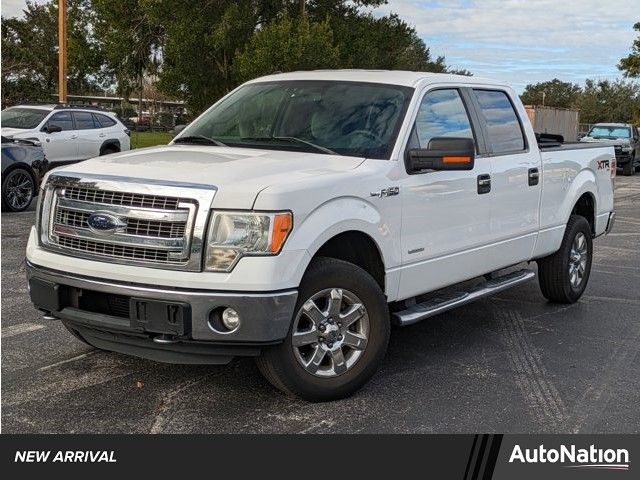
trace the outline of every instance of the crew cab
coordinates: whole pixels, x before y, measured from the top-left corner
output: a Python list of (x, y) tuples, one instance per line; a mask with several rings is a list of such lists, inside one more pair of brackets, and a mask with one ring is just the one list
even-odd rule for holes
[(31, 300), (47, 319), (61, 321), (75, 336), (94, 347), (166, 362), (224, 364), (239, 356), (254, 356), (265, 377), (281, 390), (315, 402), (350, 396), (372, 376), (385, 355), (392, 324), (404, 326), (533, 279), (537, 273), (524, 263), (535, 261), (542, 295), (553, 302), (574, 303), (581, 297), (588, 283), (595, 238), (611, 230), (615, 216), (613, 208), (614, 147), (609, 146), (538, 141), (519, 98), (507, 84), (473, 77), (398, 71), (314, 71), (272, 75), (247, 82), (217, 102), (165, 146), (101, 157), (48, 173), (26, 251)]
[(129, 130), (119, 121), (115, 114), (97, 107), (78, 105), (19, 105), (2, 110), (2, 136), (18, 140), (23, 139), (40, 142), (51, 167), (74, 163), (101, 155), (105, 155), (130, 150)]

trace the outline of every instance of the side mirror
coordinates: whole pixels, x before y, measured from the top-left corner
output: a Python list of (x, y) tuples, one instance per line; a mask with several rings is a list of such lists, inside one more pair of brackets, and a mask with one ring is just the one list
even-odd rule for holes
[(62, 127), (58, 125), (53, 124), (49, 124), (45, 127), (44, 131), (49, 134), (61, 132), (62, 131)]
[(472, 170), (474, 166), (475, 154), (475, 144), (473, 140), (468, 138), (438, 137), (430, 140), (427, 149), (412, 149), (408, 150), (405, 161), (408, 174), (414, 174), (429, 170), (441, 171), (450, 170)]

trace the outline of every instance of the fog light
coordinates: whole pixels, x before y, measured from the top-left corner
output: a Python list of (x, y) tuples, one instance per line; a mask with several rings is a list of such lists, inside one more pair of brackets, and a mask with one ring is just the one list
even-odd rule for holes
[(231, 308), (226, 308), (222, 313), (222, 320), (224, 327), (231, 331), (234, 330), (238, 327), (240, 323), (240, 319), (239, 315), (237, 311)]

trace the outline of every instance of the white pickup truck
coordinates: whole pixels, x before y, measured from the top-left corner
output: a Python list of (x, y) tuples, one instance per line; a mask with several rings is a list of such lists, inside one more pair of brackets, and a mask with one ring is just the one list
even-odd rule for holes
[(534, 278), (535, 272), (517, 265), (536, 260), (542, 295), (554, 302), (575, 303), (587, 287), (594, 238), (611, 230), (613, 223), (614, 148), (595, 144), (563, 145), (535, 135), (519, 98), (508, 85), (472, 77), (397, 71), (317, 71), (273, 75), (248, 82), (224, 97), (187, 127), (170, 145), (101, 157), (51, 172), (43, 185), (26, 255), (31, 299), (48, 320), (60, 319), (73, 334), (94, 347), (166, 362), (224, 364), (239, 356), (255, 356), (260, 369), (278, 389), (314, 401), (337, 399), (357, 391), (373, 374), (385, 355), (392, 324), (407, 325)]

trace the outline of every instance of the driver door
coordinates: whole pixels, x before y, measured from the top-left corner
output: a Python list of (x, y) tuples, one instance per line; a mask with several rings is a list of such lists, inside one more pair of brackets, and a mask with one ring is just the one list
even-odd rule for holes
[[(41, 143), (48, 161), (54, 164), (59, 163), (66, 163), (80, 160), (79, 156), (78, 141), (78, 133), (75, 129), (73, 118), (71, 112), (67, 111), (61, 111), (53, 114), (47, 121), (43, 130), (43, 140)], [(51, 125), (58, 125), (62, 130), (58, 132), (47, 133), (46, 129)]]
[(460, 137), (473, 139), (476, 145), (476, 156), (473, 169), (466, 171), (427, 171), (411, 174), (404, 170), (400, 185), (403, 202), (401, 236), (403, 264), (399, 290), (401, 298), (408, 298), (481, 275), (491, 270), (485, 247), (491, 242), (490, 221), (492, 193), (485, 188), (479, 189), (479, 181), (491, 175), (491, 159), (483, 154), (484, 146), (479, 132), (475, 133), (466, 96), (463, 90), (451, 87), (431, 90), (424, 95), (419, 106), (407, 148), (426, 148), (432, 138), (441, 137)]

